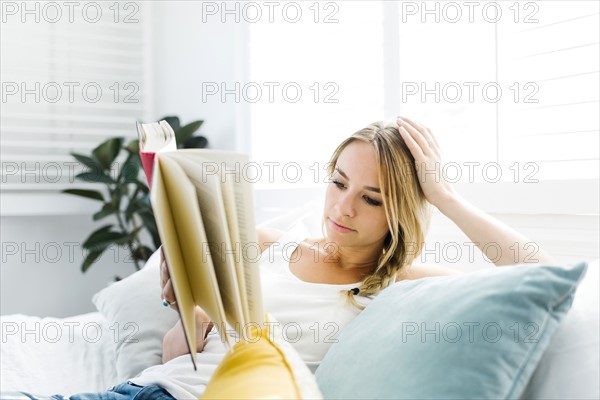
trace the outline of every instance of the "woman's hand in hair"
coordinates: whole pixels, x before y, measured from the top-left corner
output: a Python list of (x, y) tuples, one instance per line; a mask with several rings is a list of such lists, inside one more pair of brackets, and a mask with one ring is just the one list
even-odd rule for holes
[(431, 130), (407, 118), (399, 117), (397, 121), (400, 133), (415, 159), (417, 173), (420, 185), (428, 201), (439, 209), (441, 213), (454, 222), (471, 241), (487, 256), (486, 251), (487, 245), (493, 242), (495, 251), (499, 256), (493, 261), (496, 266), (517, 264), (530, 262), (537, 263), (542, 262), (555, 265), (556, 261), (536, 245), (537, 250), (534, 259), (529, 259), (527, 251), (518, 252), (521, 257), (515, 257), (514, 248), (527, 249), (534, 242), (498, 220), (490, 216), (455, 194), (450, 184), (445, 179), (442, 174), (443, 166), (440, 148)]
[(397, 117), (397, 124), (401, 135), (411, 152), (415, 160), (415, 165), (420, 185), (428, 202), (436, 206), (455, 193), (449, 182), (446, 181), (442, 173), (443, 166), (441, 149), (432, 131), (428, 128), (420, 124), (405, 117)]

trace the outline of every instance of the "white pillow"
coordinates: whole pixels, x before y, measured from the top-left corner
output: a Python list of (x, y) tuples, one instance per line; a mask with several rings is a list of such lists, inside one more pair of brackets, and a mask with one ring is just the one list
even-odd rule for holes
[(116, 368), (119, 381), (124, 381), (133, 377), (148, 367), (162, 363), (162, 342), (164, 335), (178, 320), (178, 314), (170, 308), (165, 308), (161, 302), (160, 274), (159, 267), (160, 256), (157, 250), (148, 260), (144, 268), (122, 280), (112, 284), (94, 295), (92, 300), (98, 310), (108, 322), (109, 327), (116, 333)]
[(572, 307), (561, 322), (524, 392), (521, 399), (533, 399), (600, 398), (600, 366), (599, 317), (600, 291), (599, 262), (597, 260), (589, 264), (587, 272), (575, 294)]

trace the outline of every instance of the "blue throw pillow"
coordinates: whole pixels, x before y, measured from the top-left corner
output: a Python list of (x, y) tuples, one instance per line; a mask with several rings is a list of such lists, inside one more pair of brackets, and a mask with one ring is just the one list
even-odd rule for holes
[(588, 264), (582, 263), (572, 267), (525, 265), (503, 267), (461, 275), (425, 278), (416, 280), (398, 282), (381, 292), (376, 299), (341, 332), (338, 343), (333, 344), (316, 372), (317, 381), (326, 399), (344, 398), (445, 399), (501, 399), (518, 398), (522, 393), (561, 319), (570, 308), (576, 288), (586, 271)]

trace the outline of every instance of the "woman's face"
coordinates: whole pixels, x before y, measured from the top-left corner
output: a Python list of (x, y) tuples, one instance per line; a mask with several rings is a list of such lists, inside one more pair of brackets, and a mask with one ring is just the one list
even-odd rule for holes
[(379, 186), (378, 173), (376, 161), (375, 150), (372, 145), (361, 141), (355, 141), (348, 144), (340, 154), (326, 192), (324, 215), (328, 239), (342, 246), (351, 246), (362, 247), (376, 245), (382, 246), (385, 238), (389, 231)]

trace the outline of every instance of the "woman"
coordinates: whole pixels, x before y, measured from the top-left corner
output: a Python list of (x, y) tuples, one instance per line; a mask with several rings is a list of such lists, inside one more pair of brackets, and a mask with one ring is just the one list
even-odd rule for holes
[[(441, 160), (440, 148), (431, 130), (403, 116), (394, 126), (377, 122), (357, 132), (338, 146), (329, 164), (330, 182), (327, 188), (323, 218), (324, 238), (308, 238), (302, 229), (283, 232), (272, 230), (260, 230), (258, 235), (263, 256), (261, 260), (261, 274), (265, 309), (285, 326), (298, 326), (300, 335), (289, 339), (313, 372), (338, 333), (381, 290), (397, 281), (460, 273), (447, 267), (416, 264), (415, 260), (422, 248), (429, 219), (429, 208), (432, 204), (456, 224), (481, 250), (492, 241), (502, 250), (495, 262), (496, 266), (520, 263), (524, 259), (513, 259), (515, 242), (522, 246), (531, 241), (474, 207), (458, 196), (447, 182), (435, 179), (425, 173), (440, 168)], [(226, 350), (218, 335), (212, 334), (210, 320), (203, 310), (196, 308), (198, 333), (198, 373), (191, 369), (180, 321), (166, 334), (163, 343), (163, 364), (149, 368), (131, 381), (103, 394), (72, 396), (71, 399), (186, 398), (198, 398)], [(173, 308), (177, 308), (165, 261), (161, 257), (161, 282), (163, 298)], [(536, 262), (554, 262), (549, 256), (539, 250)], [(290, 247), (287, 243), (298, 243)]]
[[(258, 235), (263, 254), (274, 247), (282, 248), (287, 243), (299, 243), (292, 253), (275, 259), (261, 266), (265, 296), (265, 309), (270, 312), (282, 323), (295, 323), (301, 325), (303, 337), (293, 343), (309, 367), (314, 370), (331, 344), (313, 340), (341, 330), (380, 290), (397, 281), (460, 273), (447, 267), (418, 264), (414, 262), (422, 248), (429, 219), (429, 205), (433, 205), (454, 222), (482, 250), (492, 241), (501, 250), (495, 262), (497, 266), (521, 263), (523, 259), (513, 259), (515, 242), (522, 248), (530, 241), (510, 228), (484, 213), (459, 197), (448, 183), (425, 173), (441, 168), (441, 154), (439, 146), (431, 130), (407, 118), (398, 118), (396, 125), (375, 123), (359, 131), (341, 143), (335, 151), (329, 164), (330, 182), (327, 188), (323, 219), (325, 237), (315, 239), (303, 237), (304, 231), (295, 235), (273, 230), (259, 230)], [(182, 330), (178, 323), (165, 335), (163, 358), (165, 362), (187, 353)], [(164, 299), (175, 309), (174, 297), (164, 258), (161, 262), (161, 281)], [(197, 325), (200, 330), (198, 350), (202, 351), (210, 326), (209, 317), (197, 307)], [(341, 290), (354, 309), (323, 306), (325, 298), (336, 305), (336, 295)], [(299, 286), (296, 291), (288, 279), (271, 278), (286, 269)], [(540, 250), (535, 261), (553, 263), (552, 259)], [(333, 321), (335, 329), (325, 329), (326, 324)], [(327, 318), (319, 320), (316, 314), (327, 314)], [(319, 337), (311, 332), (321, 328)], [(315, 303), (317, 294), (322, 301)]]

